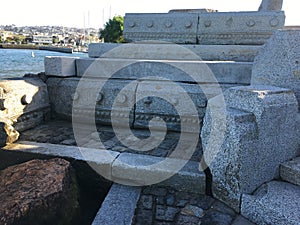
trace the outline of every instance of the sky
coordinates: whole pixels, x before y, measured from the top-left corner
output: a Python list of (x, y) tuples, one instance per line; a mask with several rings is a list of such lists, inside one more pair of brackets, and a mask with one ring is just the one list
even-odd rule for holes
[[(189, 9), (204, 8), (215, 9), (219, 11), (257, 11), (262, 0), (179, 0), (131, 0), (122, 1), (118, 0), (85, 0), (81, 1), (59, 0), (50, 0), (46, 1), (38, 0), (15, 0), (13, 1), (1, 1), (0, 25), (9, 25), (14, 24), (17, 26), (34, 26), (53, 25), (82, 28), (87, 27), (100, 28), (111, 18), (116, 15), (125, 15), (125, 13), (165, 13), (172, 9)], [(299, 12), (300, 0), (284, 0), (283, 9), (286, 15), (286, 25), (300, 25), (300, 17)]]

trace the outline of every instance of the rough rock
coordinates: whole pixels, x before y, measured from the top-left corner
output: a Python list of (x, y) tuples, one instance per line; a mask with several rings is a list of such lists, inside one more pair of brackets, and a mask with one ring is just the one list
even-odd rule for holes
[(49, 160), (34, 160), (18, 165), (11, 166), (0, 172), (0, 224), (11, 225), (9, 224), (32, 225), (37, 225), (44, 224), (48, 225), (55, 224), (76, 224), (73, 220), (79, 209), (78, 199), (78, 193), (75, 175), (69, 163), (62, 159), (56, 158)]

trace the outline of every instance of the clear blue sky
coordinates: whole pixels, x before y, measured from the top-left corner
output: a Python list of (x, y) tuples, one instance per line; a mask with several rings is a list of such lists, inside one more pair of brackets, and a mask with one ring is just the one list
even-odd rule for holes
[[(97, 28), (102, 27), (107, 20), (115, 15), (123, 15), (126, 13), (141, 12), (139, 13), (156, 12), (167, 12), (171, 9), (196, 8), (207, 8), (216, 9), (220, 11), (256, 11), (260, 4), (261, 0), (187, 0), (181, 1), (173, 0), (127, 0), (123, 1), (119, 0), (85, 0), (81, 1), (57, 0), (50, 0), (46, 1), (38, 0), (16, 0), (12, 1), (1, 1), (0, 25), (16, 24), (17, 26), (28, 25), (51, 25), (70, 26), (81, 27), (88, 26)], [(284, 4), (283, 9), (286, 13), (286, 25), (300, 25), (300, 19), (299, 12), (300, 0), (284, 0)]]

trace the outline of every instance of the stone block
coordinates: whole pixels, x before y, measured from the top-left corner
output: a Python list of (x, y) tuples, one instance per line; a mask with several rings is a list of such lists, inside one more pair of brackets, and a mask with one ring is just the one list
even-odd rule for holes
[(244, 194), (242, 198), (242, 208), (241, 212), (243, 216), (247, 218), (257, 224), (268, 225), (266, 224), (277, 225), (298, 225), (300, 220), (300, 213), (299, 215), (300, 207), (299, 199), (300, 197), (300, 187), (284, 182), (272, 181), (272, 182), (265, 184), (261, 187), (252, 195)]
[[(125, 44), (103, 43), (93, 43), (89, 45), (89, 58), (111, 58), (116, 59), (120, 58), (127, 59), (138, 59), (161, 60), (183, 60), (226, 61), (249, 62), (253, 62), (261, 46), (247, 45), (184, 45), (160, 43), (156, 44), (149, 42), (140, 43), (129, 43)], [(77, 69), (81, 75), (82, 74), (80, 65)]]
[(221, 61), (204, 61), (182, 60), (152, 60), (126, 59), (120, 59), (100, 58), (98, 59), (81, 59), (77, 60), (77, 75), (81, 77), (100, 78), (132, 79), (147, 80), (151, 80), (156, 79), (153, 77), (160, 77), (174, 81), (196, 83), (206, 83), (232, 84), (249, 85), (251, 80), (252, 66), (252, 62), (235, 62), (229, 61), (225, 62)]
[(128, 41), (160, 40), (161, 41), (179, 43), (185, 44), (188, 43), (197, 43), (197, 38), (198, 13), (152, 13), (142, 14), (126, 13), (124, 21), (124, 38)]
[(280, 175), (282, 179), (293, 184), (300, 186), (300, 157), (298, 157), (294, 159), (293, 160), (282, 163), (280, 167)]
[[(143, 155), (139, 154), (125, 153), (121, 153), (117, 160), (113, 164), (112, 173), (114, 180), (123, 184), (133, 185), (140, 186), (154, 184), (159, 183), (165, 186), (170, 186), (170, 185), (178, 190), (192, 190), (197, 193), (205, 193), (205, 177), (204, 173), (199, 171), (195, 164), (191, 164), (185, 167), (184, 166), (187, 162), (186, 160), (171, 158), (166, 158)], [(187, 187), (187, 184), (190, 184), (190, 187)]]
[(136, 187), (125, 186), (117, 184), (113, 184), (109, 192), (101, 206), (101, 207), (96, 216), (92, 224), (93, 225), (113, 225), (117, 224), (130, 225), (133, 223), (133, 219), (135, 214), (136, 205), (138, 201), (141, 192), (140, 188)]
[(299, 110), (300, 108), (300, 29), (285, 29), (276, 31), (272, 37), (268, 41), (261, 49), (255, 59), (252, 74), (251, 84), (256, 85), (270, 85), (284, 88), (288, 88), (294, 91), (299, 104)]
[(205, 117), (204, 123), (201, 135), (203, 142), (203, 147), (205, 160), (211, 170), (213, 177), (213, 195), (238, 211), (240, 208), (240, 197), (242, 193), (251, 193), (262, 184), (271, 180), (279, 177), (279, 164), (299, 154), (299, 135), (295, 121), (297, 114), (297, 103), (294, 95), (290, 90), (267, 86), (250, 86), (242, 87), (232, 88), (225, 92), (226, 105), (227, 110), (219, 106), (220, 102), (211, 99), (208, 104), (208, 112)]
[(272, 34), (276, 30), (284, 27), (285, 17), (284, 12), (280, 11), (261, 11), (257, 12), (217, 12), (199, 13), (195, 12), (191, 13), (186, 12), (174, 13), (148, 14), (126, 14), (124, 24), (124, 37), (129, 41), (142, 41), (146, 40), (163, 41), (182, 44), (186, 43), (210, 45), (226, 45), (231, 44), (236, 45), (263, 44)]
[(47, 56), (44, 61), (45, 71), (46, 75), (50, 76), (67, 77), (72, 76), (76, 76), (76, 66), (75, 61), (80, 57), (61, 57), (51, 56)]
[(199, 41), (199, 44), (220, 45), (257, 45), (264, 44), (270, 37), (275, 30), (284, 28), (285, 16), (283, 11), (279, 11), (277, 12), (227, 12), (209, 13), (205, 13), (199, 14), (199, 21), (197, 37)]
[(67, 146), (51, 144), (46, 143), (24, 142), (26, 141), (15, 144), (11, 144), (2, 149), (7, 151), (22, 152), (42, 155), (44, 156), (61, 157), (69, 159), (74, 159), (78, 161), (84, 161), (88, 163), (93, 169), (107, 179), (111, 179), (111, 170), (113, 161), (119, 156), (119, 152), (114, 152), (103, 149), (98, 149), (86, 148), (74, 146)]

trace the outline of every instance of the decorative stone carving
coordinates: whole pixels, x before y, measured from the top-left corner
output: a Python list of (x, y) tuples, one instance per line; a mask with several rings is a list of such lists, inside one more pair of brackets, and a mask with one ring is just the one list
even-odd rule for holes
[[(285, 17), (284, 12), (277, 10), (262, 10), (258, 12), (199, 12), (195, 11), (184, 11), (168, 13), (146, 14), (126, 14), (124, 24), (124, 37), (129, 41), (143, 41), (148, 40), (165, 41), (180, 44), (208, 44), (215, 45), (222, 44), (226, 45), (231, 44), (243, 44), (247, 45), (251, 44), (256, 45), (265, 43), (275, 30), (279, 29), (284, 27)], [(275, 9), (280, 8), (274, 1), (270, 1)], [(148, 24), (155, 23), (155, 27)], [(132, 26), (132, 24), (138, 24), (138, 26)], [(263, 1), (263, 5), (268, 4)], [(270, 5), (266, 8), (272, 8)]]

